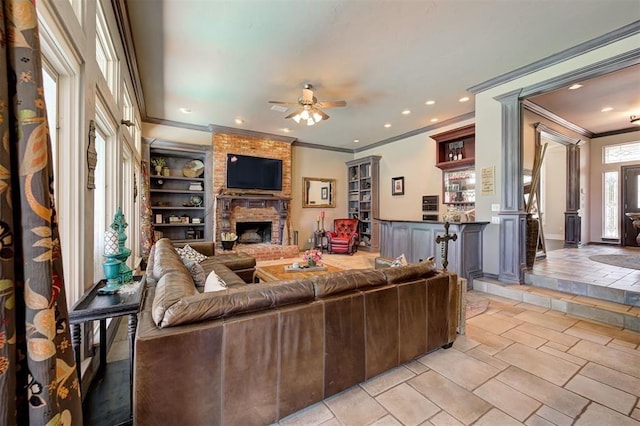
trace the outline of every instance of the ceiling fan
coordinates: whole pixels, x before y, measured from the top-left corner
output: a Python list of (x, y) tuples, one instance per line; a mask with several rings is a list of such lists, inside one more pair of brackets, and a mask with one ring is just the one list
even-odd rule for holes
[(298, 109), (285, 117), (285, 119), (292, 118), (298, 123), (303, 122), (309, 126), (316, 124), (322, 120), (326, 120), (330, 118), (321, 108), (342, 107), (346, 106), (346, 101), (332, 101), (318, 102), (317, 98), (313, 95), (312, 84), (305, 84), (302, 93), (297, 102), (271, 101), (268, 103), (286, 105), (297, 105)]

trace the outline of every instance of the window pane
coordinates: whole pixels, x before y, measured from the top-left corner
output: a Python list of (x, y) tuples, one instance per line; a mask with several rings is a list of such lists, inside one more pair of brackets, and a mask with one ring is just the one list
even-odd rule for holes
[(640, 160), (640, 142), (631, 143), (606, 146), (605, 145), (603, 155), (603, 160), (605, 164), (617, 163), (633, 161), (637, 161)]
[(604, 172), (604, 187), (603, 191), (604, 207), (603, 234), (603, 238), (619, 238), (618, 219), (618, 171)]
[[(59, 181), (58, 176), (58, 157), (57, 134), (57, 125), (58, 105), (57, 101), (58, 95), (58, 90), (56, 76), (49, 72), (47, 68), (43, 67), (43, 79), (44, 95), (46, 107), (47, 119), (49, 128), (52, 151), (52, 160), (54, 177), (56, 178), (55, 184), (56, 182), (55, 194), (58, 194), (59, 189), (58, 185)], [(57, 201), (55, 205), (59, 205)]]

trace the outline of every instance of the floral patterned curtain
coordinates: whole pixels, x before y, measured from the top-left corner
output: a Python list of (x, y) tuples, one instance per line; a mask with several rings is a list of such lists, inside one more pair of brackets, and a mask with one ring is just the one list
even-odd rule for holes
[(149, 256), (150, 250), (154, 243), (154, 233), (152, 213), (150, 198), (149, 175), (149, 166), (147, 161), (142, 161), (142, 173), (141, 209), (140, 239), (141, 251), (141, 255), (146, 261)]
[(53, 194), (53, 181), (50, 144), (43, 92), (40, 50), (35, 5), (29, 0), (0, 0), (0, 371), (0, 425), (41, 425), (82, 424), (82, 411), (79, 385), (70, 337), (59, 240)]

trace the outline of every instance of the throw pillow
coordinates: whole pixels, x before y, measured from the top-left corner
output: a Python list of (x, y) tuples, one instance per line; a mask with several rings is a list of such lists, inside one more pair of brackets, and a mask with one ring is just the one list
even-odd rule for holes
[(207, 277), (204, 287), (204, 292), (209, 292), (225, 290), (227, 289), (226, 284), (216, 273), (215, 271), (211, 271)]
[(391, 267), (405, 266), (409, 264), (408, 263), (404, 254), (403, 252), (401, 255), (394, 259), (390, 266)]
[(206, 280), (206, 275), (204, 270), (202, 266), (197, 262), (193, 260), (183, 258), (182, 260), (185, 266), (190, 273), (196, 287), (204, 287)]
[(180, 256), (183, 259), (193, 260), (199, 263), (207, 259), (207, 256), (200, 253), (196, 250), (192, 248), (187, 244), (181, 249), (176, 247), (176, 251)]

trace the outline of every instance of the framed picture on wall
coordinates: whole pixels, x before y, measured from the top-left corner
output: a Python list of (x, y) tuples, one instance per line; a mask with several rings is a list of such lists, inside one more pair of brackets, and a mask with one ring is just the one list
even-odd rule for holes
[(323, 200), (327, 200), (328, 198), (328, 187), (322, 187), (321, 190), (321, 199)]
[(392, 178), (392, 195), (404, 195), (404, 177), (394, 177), (396, 178)]

